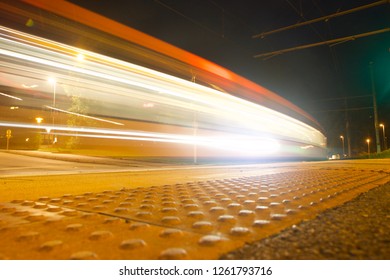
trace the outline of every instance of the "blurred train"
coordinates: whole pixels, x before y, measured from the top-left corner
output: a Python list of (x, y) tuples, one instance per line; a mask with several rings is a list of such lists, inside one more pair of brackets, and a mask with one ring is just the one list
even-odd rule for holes
[(4, 1), (0, 2), (0, 53), (2, 61), (0, 79), (0, 130), (2, 135), (8, 130), (14, 130), (12, 141), (20, 148), (28, 148), (27, 134), (35, 136), (37, 145), (55, 146), (59, 149), (80, 149), (126, 156), (151, 157), (244, 158), (267, 159), (326, 159), (326, 139), (319, 124), (307, 113), (274, 93), (218, 65), (121, 24), (65, 1)]

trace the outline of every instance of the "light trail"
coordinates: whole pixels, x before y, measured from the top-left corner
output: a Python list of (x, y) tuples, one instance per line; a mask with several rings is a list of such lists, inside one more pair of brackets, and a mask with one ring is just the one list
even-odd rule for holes
[(57, 136), (68, 136), (92, 138), (143, 141), (169, 143), (193, 145), (205, 146), (223, 150), (240, 151), (244, 153), (262, 153), (271, 154), (277, 152), (280, 146), (280, 144), (276, 140), (268, 138), (244, 136), (216, 137), (202, 137), (190, 135), (170, 134), (158, 133), (150, 132), (132, 131), (114, 130), (94, 128), (67, 127), (63, 126), (43, 125), (37, 125), (18, 123), (14, 123), (0, 122), (0, 126), (4, 127), (25, 128), (43, 130), (48, 134), (54, 134)]
[(0, 92), (0, 95), (13, 99), (19, 100), (22, 101), (23, 99), (13, 96)]
[[(45, 93), (46, 99), (53, 97), (53, 88), (47, 86), (47, 77), (52, 76), (58, 81), (55, 94), (59, 103), (54, 106), (48, 106), (35, 99), (36, 107), (42, 106), (56, 112), (98, 121), (104, 123), (125, 126), (124, 122), (115, 121), (104, 118), (130, 120), (187, 128), (187, 134), (150, 132), (129, 129), (119, 130), (77, 127), (33, 125), (21, 124), (23, 128), (45, 129), (57, 134), (66, 131), (65, 135), (92, 138), (178, 143), (213, 147), (218, 149), (239, 150), (247, 154), (250, 149), (256, 154), (277, 154), (280, 150), (279, 140), (301, 143), (300, 147), (311, 146), (324, 149), (327, 141), (319, 130), (303, 122), (261, 105), (237, 97), (227, 93), (137, 65), (30, 35), (4, 27), (0, 27), (0, 54), (3, 58), (4, 80), (8, 82), (10, 87), (17, 85), (34, 84), (35, 88), (27, 89)], [(63, 108), (70, 106), (70, 97), (73, 93), (90, 103), (90, 111), (86, 114)], [(216, 131), (226, 137), (215, 137), (210, 131)], [(77, 54), (83, 54), (83, 60), (77, 60)], [(202, 132), (202, 137), (197, 136), (195, 131)], [(25, 98), (32, 98), (28, 96), (29, 90)], [(154, 104), (146, 107), (145, 104)]]
[(90, 116), (83, 114), (73, 112), (65, 110), (64, 110), (50, 106), (46, 106), (48, 105), (44, 106), (49, 109), (64, 113), (72, 115), (79, 116), (85, 118), (96, 120), (102, 122), (110, 123), (112, 124), (119, 125), (123, 126), (125, 124), (117, 122), (104, 119)]

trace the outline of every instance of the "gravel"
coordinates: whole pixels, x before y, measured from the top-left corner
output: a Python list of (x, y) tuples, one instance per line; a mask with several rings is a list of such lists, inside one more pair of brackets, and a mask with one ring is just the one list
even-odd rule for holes
[(371, 190), (340, 206), (324, 211), (313, 220), (305, 221), (286, 229), (279, 233), (259, 241), (248, 244), (241, 248), (223, 255), (220, 259), (229, 260), (256, 260), (260, 259), (265, 260), (390, 260), (390, 183)]

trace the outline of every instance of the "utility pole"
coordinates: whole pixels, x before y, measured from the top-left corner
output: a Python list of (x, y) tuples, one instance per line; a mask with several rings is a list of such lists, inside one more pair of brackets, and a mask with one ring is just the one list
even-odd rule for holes
[(351, 144), (349, 122), (348, 107), (347, 98), (344, 98), (345, 112), (345, 123), (347, 146), (348, 151), (347, 156), (349, 159), (351, 156)]
[(376, 93), (374, 77), (373, 66), (373, 62), (370, 62), (369, 66), (370, 68), (371, 83), (372, 89), (372, 93), (374, 112), (374, 117), (375, 135), (376, 139), (377, 153), (380, 153), (381, 151), (381, 147), (379, 134), (379, 130), (378, 115), (377, 108)]

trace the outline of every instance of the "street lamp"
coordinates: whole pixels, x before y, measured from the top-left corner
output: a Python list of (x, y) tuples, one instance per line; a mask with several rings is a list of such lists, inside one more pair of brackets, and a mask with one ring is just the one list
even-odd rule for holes
[(36, 117), (35, 119), (38, 124), (41, 124), (43, 120), (43, 118), (41, 117)]
[(345, 148), (344, 141), (344, 137), (345, 136), (341, 135), (340, 138), (342, 142), (343, 152), (343, 159), (345, 155)]
[[(40, 146), (42, 140), (42, 138), (40, 130), (37, 136), (38, 138), (38, 148), (39, 150)], [(41, 117), (36, 117), (35, 119), (38, 125), (39, 125), (43, 122), (43, 118)]]
[(384, 150), (387, 150), (387, 138), (385, 132), (385, 125), (383, 124), (378, 125), (381, 127), (382, 127), (383, 135), (384, 146)]
[(381, 148), (379, 136), (378, 114), (377, 106), (376, 93), (373, 67), (373, 62), (370, 62), (369, 66), (370, 68), (372, 92), (373, 101), (374, 113), (374, 121), (375, 135), (376, 143), (377, 149), (376, 147), (376, 152), (379, 153), (381, 152)]
[(370, 139), (366, 139), (367, 144), (368, 148), (368, 158), (370, 158)]

